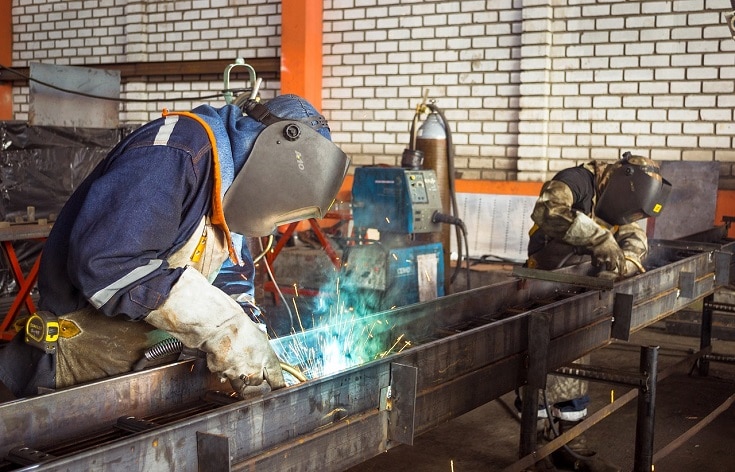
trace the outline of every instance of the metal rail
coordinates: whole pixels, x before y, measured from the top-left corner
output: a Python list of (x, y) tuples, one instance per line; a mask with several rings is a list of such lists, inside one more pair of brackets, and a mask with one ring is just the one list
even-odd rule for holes
[[(724, 242), (699, 253), (677, 243), (673, 248), (661, 243), (653, 246), (652, 259), (662, 261), (659, 266), (633, 278), (615, 283), (612, 289), (586, 291), (558, 280), (515, 279), (376, 315), (391, 319), (383, 331), (374, 334), (393, 340), (398, 332), (415, 341), (414, 347), (333, 375), (202, 412), (118, 438), (105, 444), (67, 454), (33, 466), (35, 470), (61, 471), (82, 469), (196, 471), (203, 462), (218, 470), (305, 470), (338, 471), (356, 465), (441, 424), (497, 398), (526, 382), (529, 351), (527, 332), (530, 319), (542, 314), (549, 319), (548, 370), (553, 370), (611, 342), (613, 332), (629, 335), (707, 296), (732, 280), (732, 245)], [(93, 435), (114, 428), (120, 416), (145, 419), (186, 407), (221, 385), (199, 359), (123, 376), (0, 405), (0, 458), (23, 446), (40, 452), (63, 439)], [(554, 273), (585, 276), (590, 267), (579, 266)]]

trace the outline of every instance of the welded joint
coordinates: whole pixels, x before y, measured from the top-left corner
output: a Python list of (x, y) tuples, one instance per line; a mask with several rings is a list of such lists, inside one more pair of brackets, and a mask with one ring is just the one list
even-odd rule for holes
[(417, 367), (395, 363), (391, 363), (390, 385), (381, 388), (380, 399), (380, 411), (388, 412), (385, 416), (387, 423), (387, 440), (413, 445), (415, 429), (415, 414), (418, 378), (418, 371)]
[(380, 394), (380, 400), (379, 411), (392, 411), (393, 405), (392, 391), (392, 387), (389, 385), (382, 388)]

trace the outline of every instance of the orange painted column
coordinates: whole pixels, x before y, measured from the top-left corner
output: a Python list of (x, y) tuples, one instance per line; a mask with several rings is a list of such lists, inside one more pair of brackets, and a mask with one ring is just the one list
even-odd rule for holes
[[(12, 67), (12, 52), (13, 48), (12, 39), (12, 9), (11, 0), (0, 0), (0, 64), (8, 67)], [(12, 83), (6, 82), (0, 82), (0, 120), (12, 120), (13, 116), (13, 106)]]
[(317, 110), (321, 110), (322, 94), (322, 51), (323, 19), (323, 2), (311, 0), (282, 0), (281, 67), (281, 93), (291, 93), (299, 95), (305, 98), (314, 105)]

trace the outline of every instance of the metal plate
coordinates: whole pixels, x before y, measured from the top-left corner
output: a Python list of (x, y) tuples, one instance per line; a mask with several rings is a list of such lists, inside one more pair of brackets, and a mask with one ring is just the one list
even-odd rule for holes
[[(118, 128), (119, 118), (120, 72), (116, 71), (78, 67), (31, 63), (30, 70), (30, 96), (29, 123), (34, 126), (49, 126), (95, 128)], [(110, 99), (99, 99), (62, 91), (52, 87), (83, 93), (92, 96), (106, 97)]]
[(413, 445), (415, 420), (416, 397), (418, 373), (418, 369), (416, 367), (394, 363), (391, 366), (391, 385), (392, 407), (390, 411), (389, 418), (388, 432), (390, 440), (399, 442), (404, 444)]

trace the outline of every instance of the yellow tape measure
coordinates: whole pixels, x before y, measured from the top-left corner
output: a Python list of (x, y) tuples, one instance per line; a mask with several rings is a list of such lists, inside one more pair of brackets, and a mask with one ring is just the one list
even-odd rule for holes
[(25, 337), (25, 342), (38, 348), (48, 353), (56, 353), (56, 342), (59, 336), (59, 322), (57, 317), (49, 312), (39, 311), (31, 315), (26, 324)]

